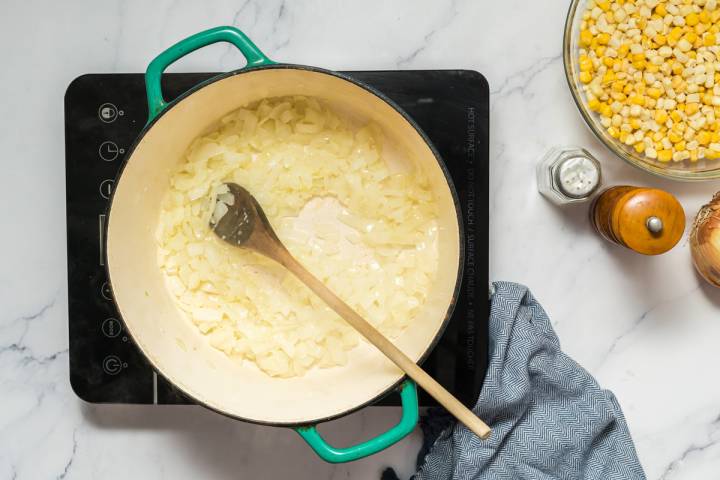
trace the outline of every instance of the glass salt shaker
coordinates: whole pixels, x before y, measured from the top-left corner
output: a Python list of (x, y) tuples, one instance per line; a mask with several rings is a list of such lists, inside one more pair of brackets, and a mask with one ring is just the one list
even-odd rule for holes
[(585, 149), (578, 147), (553, 147), (542, 159), (537, 166), (537, 179), (539, 192), (550, 201), (557, 205), (563, 205), (587, 201), (599, 188), (601, 181), (601, 170), (600, 163)]

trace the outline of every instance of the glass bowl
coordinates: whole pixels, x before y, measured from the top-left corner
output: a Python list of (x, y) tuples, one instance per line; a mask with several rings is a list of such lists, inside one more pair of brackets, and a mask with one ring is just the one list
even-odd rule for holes
[(703, 159), (693, 162), (688, 160), (680, 162), (662, 162), (648, 158), (643, 154), (639, 154), (635, 150), (609, 135), (606, 130), (600, 123), (600, 116), (588, 108), (583, 85), (579, 79), (578, 51), (579, 47), (579, 33), (582, 21), (582, 15), (586, 8), (589, 0), (572, 0), (567, 16), (564, 33), (563, 48), (563, 58), (566, 77), (575, 102), (584, 120), (596, 136), (615, 154), (630, 164), (643, 170), (662, 177), (680, 180), (691, 181), (708, 180), (720, 178), (720, 159), (712, 160)]

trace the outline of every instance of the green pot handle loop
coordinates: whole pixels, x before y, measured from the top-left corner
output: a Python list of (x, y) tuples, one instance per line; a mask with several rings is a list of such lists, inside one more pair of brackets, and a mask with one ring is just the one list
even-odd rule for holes
[(321, 436), (314, 425), (296, 428), (297, 432), (322, 459), (331, 463), (340, 463), (352, 461), (372, 455), (396, 443), (412, 432), (416, 425), (419, 417), (417, 391), (415, 382), (408, 379), (400, 386), (400, 392), (402, 403), (402, 416), (400, 422), (389, 430), (365, 442), (346, 448), (337, 448), (328, 444)]
[(247, 61), (246, 68), (268, 65), (276, 63), (265, 56), (245, 34), (237, 28), (229, 26), (221, 26), (200, 32), (180, 41), (167, 49), (156, 57), (149, 65), (145, 73), (146, 88), (149, 110), (149, 121), (156, 117), (168, 104), (163, 97), (161, 89), (161, 76), (167, 67), (184, 56), (202, 47), (219, 42), (227, 42), (235, 45)]

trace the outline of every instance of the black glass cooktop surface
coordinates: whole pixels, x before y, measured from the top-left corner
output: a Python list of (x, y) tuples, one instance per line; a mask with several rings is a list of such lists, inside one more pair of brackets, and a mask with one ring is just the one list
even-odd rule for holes
[[(104, 265), (103, 238), (108, 202), (115, 178), (129, 148), (148, 119), (143, 74), (88, 74), (77, 78), (68, 87), (65, 98), (66, 172), (70, 382), (76, 394), (85, 401), (100, 403), (172, 404), (192, 403), (153, 370), (123, 329), (123, 324), (112, 302)], [(462, 287), (454, 313), (441, 339), (422, 367), (467, 405), (473, 405), (479, 394), (487, 367), (488, 315), (488, 167), (489, 95), (488, 84), (480, 73), (464, 70), (436, 71), (355, 71), (347, 74), (378, 89), (402, 107), (424, 130), (437, 148), (451, 173), (463, 209), (466, 255)], [(164, 75), (162, 89), (170, 100), (215, 73), (178, 73)], [(399, 405), (399, 396), (392, 394), (379, 401), (378, 405)], [(420, 390), (420, 403), (424, 406), (437, 405), (432, 398)]]

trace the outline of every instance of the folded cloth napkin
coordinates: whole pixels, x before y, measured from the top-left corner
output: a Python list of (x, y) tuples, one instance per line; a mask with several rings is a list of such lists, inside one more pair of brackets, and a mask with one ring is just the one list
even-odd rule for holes
[[(494, 429), (489, 439), (482, 440), (437, 408), (422, 424), (429, 450), (426, 456), (422, 451), (414, 480), (526, 479), (539, 480), (554, 479), (631, 480), (646, 479), (620, 407), (611, 391), (601, 389), (592, 376), (560, 350), (560, 344), (547, 315), (526, 287), (498, 281), (494, 286), (489, 326), (490, 356), (487, 374), (479, 399), (473, 411)], [(386, 470), (382, 478), (391, 480), (395, 475)]]

